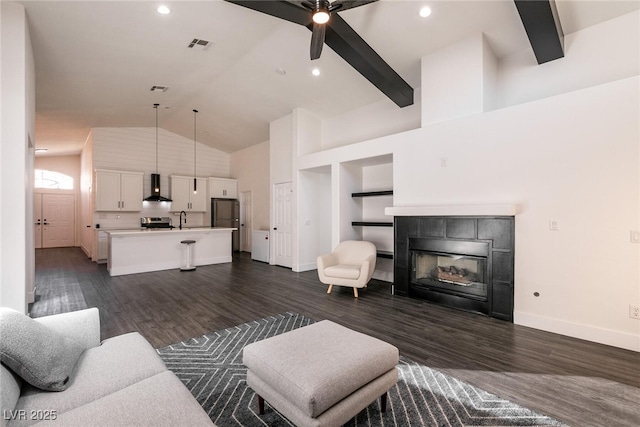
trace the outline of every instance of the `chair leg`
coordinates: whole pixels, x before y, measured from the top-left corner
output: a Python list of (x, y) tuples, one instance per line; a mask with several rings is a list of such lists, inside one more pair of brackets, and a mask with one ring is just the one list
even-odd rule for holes
[(356, 287), (353, 288), (354, 292), (354, 297), (357, 298), (358, 298), (358, 291)]
[(258, 401), (259, 414), (262, 415), (264, 415), (264, 399), (259, 395), (257, 395)]
[(381, 412), (386, 412), (387, 404), (387, 392), (383, 393), (380, 398), (381, 408)]
[(330, 284), (327, 291), (327, 294), (330, 294), (332, 290), (333, 285), (331, 284)]

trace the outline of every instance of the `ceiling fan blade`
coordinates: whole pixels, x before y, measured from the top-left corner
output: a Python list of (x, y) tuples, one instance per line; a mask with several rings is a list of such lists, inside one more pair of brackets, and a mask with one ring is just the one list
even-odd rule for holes
[[(400, 107), (412, 105), (414, 92), (413, 88), (396, 73), (336, 12), (327, 24), (324, 24), (325, 30), (324, 42), (362, 75)], [(312, 18), (303, 1), (295, 3), (284, 0), (226, 0), (226, 1), (305, 26), (313, 31)], [(347, 3), (350, 3), (351, 8), (369, 3), (376, 0), (337, 0), (340, 7), (344, 10)]]
[(318, 59), (321, 55), (322, 49), (324, 44), (326, 27), (325, 24), (320, 24), (314, 23), (313, 25), (311, 41), (310, 50), (310, 59), (313, 60)]
[(306, 26), (312, 22), (311, 14), (307, 8), (303, 6), (303, 2), (293, 2), (282, 0), (225, 0), (231, 3), (235, 4), (257, 11), (276, 17), (295, 23)]
[(368, 80), (400, 107), (412, 105), (414, 92), (413, 88), (396, 73), (338, 14), (333, 14), (331, 20), (326, 24), (325, 43)]
[(309, 0), (285, 0), (288, 2), (310, 11), (313, 11), (314, 6), (314, 2)]
[(377, 0), (336, 0), (335, 2), (331, 3), (330, 7), (330, 11), (341, 11), (350, 9), (365, 5), (371, 3), (379, 1)]

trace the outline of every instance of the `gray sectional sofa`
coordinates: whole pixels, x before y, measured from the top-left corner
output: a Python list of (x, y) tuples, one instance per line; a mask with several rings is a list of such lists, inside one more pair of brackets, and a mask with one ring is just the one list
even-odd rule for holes
[[(100, 426), (187, 426), (213, 425), (211, 420), (188, 390), (176, 376), (167, 369), (154, 348), (139, 333), (130, 333), (108, 339), (100, 343), (100, 325), (98, 309), (94, 308), (85, 310), (33, 319), (27, 318), (26, 322), (35, 322), (32, 326), (52, 333), (59, 341), (53, 341), (37, 346), (30, 337), (38, 335), (28, 329), (19, 336), (20, 327), (15, 327), (2, 316), (2, 362), (0, 376), (0, 422), (1, 426), (28, 425)], [(32, 346), (28, 353), (41, 348), (45, 354), (35, 354), (45, 361), (37, 363), (51, 363), (51, 358), (46, 353), (51, 342), (63, 342), (65, 349), (80, 347), (76, 361), (71, 350), (71, 360), (57, 362), (53, 364), (70, 366), (68, 375), (61, 381), (48, 383), (42, 386), (62, 389), (62, 391), (46, 391), (27, 382), (23, 377), (38, 383), (30, 377), (38, 368), (26, 362), (24, 366), (14, 366), (22, 356), (14, 354), (9, 347), (21, 346), (25, 343)], [(44, 377), (52, 369), (44, 370)]]

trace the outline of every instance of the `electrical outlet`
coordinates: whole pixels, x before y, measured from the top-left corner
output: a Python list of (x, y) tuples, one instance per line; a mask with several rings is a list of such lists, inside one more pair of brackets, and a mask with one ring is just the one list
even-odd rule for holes
[(559, 224), (558, 220), (552, 219), (550, 220), (549, 221), (549, 229), (552, 231), (558, 231), (559, 229)]
[(631, 304), (630, 306), (629, 304), (629, 317), (631, 318), (640, 320), (640, 306)]

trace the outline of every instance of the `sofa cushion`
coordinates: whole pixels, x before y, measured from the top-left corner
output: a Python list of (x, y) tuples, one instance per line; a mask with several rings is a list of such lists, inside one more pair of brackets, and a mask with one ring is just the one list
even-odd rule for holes
[(79, 343), (85, 350), (100, 345), (100, 323), (99, 312), (97, 308), (92, 308), (34, 318), (33, 320), (49, 328), (54, 330), (62, 335)]
[(0, 413), (2, 414), (0, 417), (0, 426), (4, 426), (7, 424), (6, 415), (10, 413), (10, 411), (14, 409), (20, 395), (21, 379), (1, 363), (0, 364)]
[[(85, 405), (58, 415), (56, 420), (60, 425), (79, 426), (101, 425), (108, 426), (194, 426), (214, 425), (209, 417), (181, 381), (171, 371), (166, 371), (136, 383)], [(50, 425), (51, 421), (44, 421), (37, 425)]]
[(316, 417), (341, 400), (372, 381), (394, 369), (399, 359), (398, 349), (390, 344), (370, 336), (354, 331), (330, 321), (326, 320), (247, 345), (243, 350), (243, 362), (252, 373), (309, 417)]
[(339, 264), (324, 268), (324, 274), (328, 277), (332, 277), (348, 279), (357, 279), (360, 275), (360, 266), (352, 265)]
[(58, 415), (110, 394), (121, 389), (166, 370), (165, 366), (154, 348), (138, 333), (130, 333), (105, 340), (100, 346), (88, 350), (83, 353), (78, 362), (69, 382), (69, 387), (64, 391), (57, 393), (48, 393), (31, 387), (25, 386), (16, 408), (25, 410), (49, 408), (56, 409)]
[(0, 358), (2, 362), (29, 384), (44, 390), (55, 391), (61, 391), (67, 388), (71, 373), (84, 349), (80, 344), (62, 335), (50, 328), (13, 309), (0, 307), (0, 335), (2, 339), (0, 343)]

